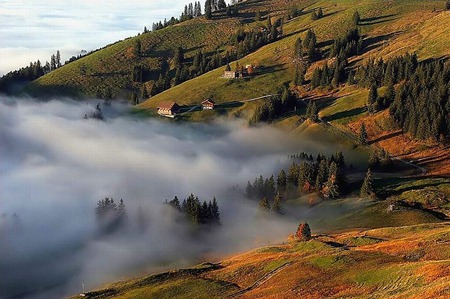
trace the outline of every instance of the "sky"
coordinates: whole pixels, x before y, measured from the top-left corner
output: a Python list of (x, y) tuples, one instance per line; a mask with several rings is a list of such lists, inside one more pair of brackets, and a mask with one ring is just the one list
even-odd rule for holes
[(60, 49), (62, 61), (68, 60), (71, 56), (80, 54), (81, 50), (91, 51), (127, 37), (134, 36), (143, 31), (144, 26), (151, 28), (153, 22), (179, 15), (189, 0), (172, 0), (169, 6), (167, 1), (161, 0), (119, 0), (86, 0), (70, 1), (48, 0), (0, 0), (0, 75), (27, 65), (32, 61), (41, 60), (41, 62), (49, 61), (52, 54)]

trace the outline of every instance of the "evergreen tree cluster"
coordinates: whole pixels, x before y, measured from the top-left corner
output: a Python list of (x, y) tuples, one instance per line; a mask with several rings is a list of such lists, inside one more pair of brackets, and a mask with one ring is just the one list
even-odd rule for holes
[(437, 141), (444, 141), (450, 134), (450, 67), (439, 60), (429, 63), (421, 63), (400, 87), (393, 102), (390, 107), (390, 113), (396, 122), (402, 127), (405, 132), (409, 132), (414, 137), (422, 140), (431, 139)]
[(236, 53), (236, 58), (241, 58), (263, 46), (270, 42), (274, 41), (281, 35), (282, 31), (283, 24), (281, 19), (277, 19), (273, 25), (269, 16), (267, 24), (264, 30), (254, 29), (247, 31), (245, 31), (242, 26), (230, 39), (229, 42), (230, 45), (234, 46)]
[(345, 71), (348, 65), (348, 59), (344, 56), (338, 56), (331, 66), (331, 67), (326, 64), (323, 68), (317, 67), (314, 71), (311, 80), (311, 88), (314, 89), (318, 87), (336, 87), (347, 80), (346, 73)]
[(122, 198), (118, 204), (115, 203), (113, 198), (104, 197), (106, 198), (98, 201), (97, 206), (95, 209), (96, 218), (101, 232), (104, 233), (111, 233), (125, 226), (127, 221), (127, 213), (125, 204)]
[(317, 20), (322, 18), (323, 16), (323, 12), (321, 7), (320, 7), (316, 10), (315, 8), (312, 12), (311, 15), (311, 19), (313, 20)]
[(292, 110), (295, 105), (295, 97), (289, 90), (285, 85), (281, 92), (281, 96), (274, 96), (268, 99), (265, 99), (263, 104), (257, 106), (252, 117), (249, 122), (255, 124), (261, 122), (269, 122), (280, 116), (284, 113)]
[(289, 20), (301, 15), (302, 14), (302, 10), (297, 7), (298, 6), (294, 6), (296, 5), (292, 6), (288, 9), (286, 19)]
[(245, 192), (247, 198), (255, 200), (260, 200), (260, 207), (269, 210), (271, 207), (271, 201), (273, 209), (281, 210), (281, 198), (289, 198), (313, 192), (321, 192), (325, 197), (332, 198), (336, 198), (345, 193), (347, 180), (345, 172), (346, 167), (343, 154), (339, 152), (327, 158), (325, 155), (319, 153), (315, 159), (310, 155), (303, 153), (291, 156), (297, 159), (303, 159), (300, 163), (293, 162), (287, 172), (282, 169), (279, 173), (276, 180), (273, 175), (269, 178), (265, 178), (262, 176), (256, 177), (252, 185), (248, 180)]
[(335, 60), (330, 67), (327, 63), (323, 68), (316, 68), (313, 73), (311, 80), (311, 88), (314, 89), (318, 87), (330, 87), (328, 86), (336, 87), (348, 80), (353, 82), (349, 84), (353, 84), (354, 75), (351, 73), (347, 74), (346, 69), (348, 65), (348, 58), (361, 53), (363, 46), (363, 42), (358, 29), (355, 28), (348, 31), (345, 36), (335, 39), (335, 40), (330, 50), (330, 57), (335, 57)]
[(383, 149), (379, 149), (381, 150), (376, 150), (372, 152), (369, 158), (369, 168), (375, 170), (382, 169), (386, 170), (392, 167), (393, 165), (391, 158), (387, 151)]
[[(175, 25), (188, 20), (199, 17), (202, 15), (202, 10), (201, 5), (199, 1), (197, 2), (196, 0), (196, 2), (185, 5), (184, 9), (179, 18), (172, 17), (168, 20), (166, 19), (165, 18), (163, 22), (161, 21), (152, 24), (152, 31), (160, 30), (169, 26)], [(143, 34), (149, 32), (147, 28), (145, 26)]]
[(318, 112), (315, 101), (312, 101), (310, 100), (307, 105), (306, 114), (305, 113), (306, 118), (307, 118), (314, 122), (318, 122), (319, 121)]
[(344, 36), (336, 38), (330, 50), (329, 57), (335, 57), (342, 56), (346, 58), (361, 54), (363, 49), (363, 39), (360, 33), (358, 28), (353, 28), (348, 30)]
[(306, 58), (311, 62), (318, 60), (320, 58), (321, 54), (318, 48), (317, 47), (317, 38), (315, 32), (311, 29), (309, 29), (306, 34), (304, 39), (301, 44), (301, 47), (298, 40), (297, 41), (295, 48), (295, 55), (297, 59), (301, 59)]
[(186, 198), (181, 204), (177, 196), (172, 200), (167, 203), (176, 210), (183, 214), (188, 222), (192, 224), (195, 227), (211, 225), (220, 225), (220, 216), (219, 207), (217, 203), (215, 196), (212, 201), (207, 202), (205, 201), (201, 202), (198, 198), (192, 194)]
[(50, 62), (47, 61), (44, 65), (38, 59), (36, 62), (32, 62), (27, 66), (7, 73), (0, 78), (0, 91), (7, 93), (12, 92), (8, 89), (16, 84), (23, 83), (34, 80), (62, 66), (60, 54), (59, 49), (56, 54), (52, 54), (51, 57)]
[(381, 59), (377, 60), (371, 59), (364, 65), (360, 66), (356, 71), (355, 78), (359, 86), (369, 88), (373, 85), (379, 87), (385, 85), (385, 86), (394, 85), (412, 77), (416, 70), (419, 64), (418, 59), (416, 54), (407, 54), (404, 56), (396, 57), (385, 62)]
[(227, 5), (226, 10), (226, 16), (230, 17), (234, 17), (239, 15), (239, 9), (236, 2), (234, 5)]

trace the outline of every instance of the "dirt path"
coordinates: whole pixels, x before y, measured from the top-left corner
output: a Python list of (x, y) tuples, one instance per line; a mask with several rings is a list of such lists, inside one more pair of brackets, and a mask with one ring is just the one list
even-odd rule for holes
[(279, 272), (281, 271), (288, 266), (292, 264), (292, 262), (286, 262), (284, 264), (269, 272), (257, 280), (255, 283), (248, 287), (239, 291), (236, 293), (231, 295), (230, 298), (233, 298), (244, 294), (257, 288), (266, 282), (275, 275)]

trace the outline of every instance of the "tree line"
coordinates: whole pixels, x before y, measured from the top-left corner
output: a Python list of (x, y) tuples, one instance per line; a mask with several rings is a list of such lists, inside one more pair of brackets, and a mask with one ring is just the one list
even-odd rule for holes
[(247, 198), (259, 201), (260, 207), (265, 210), (270, 210), (281, 211), (282, 199), (287, 199), (314, 192), (318, 192), (326, 198), (337, 198), (347, 193), (346, 163), (342, 152), (338, 152), (328, 157), (320, 153), (315, 158), (304, 153), (290, 157), (302, 160), (299, 163), (293, 162), (287, 171), (281, 169), (277, 177), (273, 175), (266, 179), (261, 175), (255, 178), (252, 184), (249, 180), (245, 189), (245, 194)]
[(196, 195), (191, 194), (180, 203), (178, 197), (176, 196), (171, 200), (165, 203), (183, 215), (186, 221), (196, 228), (211, 226), (216, 226), (221, 224), (220, 220), (220, 216), (219, 207), (215, 196), (212, 201), (210, 200), (209, 202), (205, 201), (201, 202)]
[(42, 76), (62, 66), (61, 59), (60, 51), (58, 49), (57, 52), (51, 55), (50, 60), (43, 64), (38, 59), (36, 62), (32, 62), (27, 66), (7, 73), (0, 78), (0, 91), (7, 93), (12, 91), (8, 89), (14, 84), (23, 83), (37, 79)]
[(105, 233), (106, 234), (114, 232), (120, 229), (125, 227), (127, 223), (127, 213), (124, 201), (125, 200), (121, 199), (118, 205), (113, 198), (104, 197), (106, 198), (99, 200), (95, 209), (96, 219), (101, 233)]

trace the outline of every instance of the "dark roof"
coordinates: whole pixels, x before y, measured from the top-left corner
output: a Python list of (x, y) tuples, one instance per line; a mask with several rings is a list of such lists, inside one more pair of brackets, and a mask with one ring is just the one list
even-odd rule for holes
[(209, 103), (214, 104), (216, 103), (212, 100), (206, 99), (201, 103), (204, 104)]
[(159, 103), (159, 104), (157, 108), (162, 109), (172, 109), (178, 107), (178, 104), (174, 102), (163, 102)]

